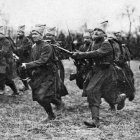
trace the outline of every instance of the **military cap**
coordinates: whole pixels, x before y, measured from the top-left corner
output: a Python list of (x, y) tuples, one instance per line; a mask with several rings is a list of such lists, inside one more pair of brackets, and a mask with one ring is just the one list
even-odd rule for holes
[(42, 35), (43, 35), (44, 31), (44, 27), (42, 26), (35, 26), (32, 30), (31, 32), (36, 32)]
[(44, 27), (45, 29), (46, 25), (47, 24), (36, 24), (35, 27)]
[(91, 37), (91, 36), (90, 32), (87, 31), (83, 33), (83, 37)]
[(107, 36), (109, 38), (117, 39), (115, 34), (113, 33), (108, 33)]
[(53, 28), (47, 28), (46, 31), (46, 35), (48, 35), (55, 36), (56, 34), (56, 27), (51, 27)]
[(22, 26), (19, 26), (17, 31), (19, 32), (23, 32), (24, 34), (25, 30), (25, 25), (20, 25)]
[(102, 30), (104, 34), (106, 31), (107, 26), (108, 22), (108, 20), (107, 20), (103, 22), (102, 22), (98, 25), (96, 25), (98, 26), (94, 28), (94, 31), (97, 29), (101, 30), (101, 32)]
[(114, 35), (117, 36), (121, 36), (121, 32), (114, 32)]
[(87, 29), (86, 32), (92, 33), (94, 30), (95, 29)]
[(4, 36), (4, 26), (0, 26), (0, 34), (3, 34)]

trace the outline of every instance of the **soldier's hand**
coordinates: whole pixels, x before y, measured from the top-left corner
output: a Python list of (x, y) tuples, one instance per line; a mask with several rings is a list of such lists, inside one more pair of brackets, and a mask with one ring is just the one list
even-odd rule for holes
[(22, 63), (21, 67), (25, 69), (26, 69), (26, 63)]

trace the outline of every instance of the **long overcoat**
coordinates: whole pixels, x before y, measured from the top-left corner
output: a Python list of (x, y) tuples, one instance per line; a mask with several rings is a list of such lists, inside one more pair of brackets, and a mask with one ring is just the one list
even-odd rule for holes
[(13, 78), (15, 71), (14, 73), (15, 68), (13, 54), (13, 48), (11, 43), (7, 37), (4, 37), (0, 39), (0, 72), (1, 74), (5, 74), (8, 75), (9, 78)]
[(119, 70), (119, 68), (115, 67), (113, 63), (113, 50), (110, 44), (107, 40), (102, 40), (97, 43), (93, 42), (91, 50), (92, 51), (79, 53), (76, 57), (78, 58), (76, 59), (82, 59), (84, 58), (89, 59), (93, 59), (93, 67), (89, 72), (83, 86), (83, 96), (88, 98), (89, 106), (99, 106), (101, 102), (101, 98), (103, 97), (109, 104), (116, 104), (117, 102), (118, 94), (119, 96), (120, 92), (119, 88), (117, 84), (118, 77), (117, 73)]
[(34, 45), (33, 44), (32, 51), (32, 61), (28, 63), (27, 64), (27, 70), (30, 69), (32, 74), (31, 79), (31, 80), (29, 83), (32, 89), (33, 96), (33, 100), (37, 100), (36, 101), (40, 100), (40, 101), (44, 100), (49, 97), (59, 96), (64, 96), (69, 93), (67, 91), (67, 90), (59, 76), (58, 71), (55, 55), (55, 52), (53, 47), (45, 41), (41, 40), (41, 41)]
[(31, 51), (32, 43), (30, 39), (28, 37), (24, 36), (22, 38), (18, 38), (17, 36), (16, 40), (16, 44), (15, 42), (17, 48), (16, 53), (20, 58), (21, 63), (29, 62), (31, 58), (30, 55), (31, 57)]

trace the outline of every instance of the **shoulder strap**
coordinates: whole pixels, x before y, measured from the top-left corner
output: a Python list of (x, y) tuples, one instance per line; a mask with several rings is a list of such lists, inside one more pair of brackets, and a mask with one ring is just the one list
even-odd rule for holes
[(107, 40), (110, 44), (112, 48), (113, 52), (113, 60), (115, 60), (115, 50), (113, 46), (113, 43), (111, 39), (107, 39)]

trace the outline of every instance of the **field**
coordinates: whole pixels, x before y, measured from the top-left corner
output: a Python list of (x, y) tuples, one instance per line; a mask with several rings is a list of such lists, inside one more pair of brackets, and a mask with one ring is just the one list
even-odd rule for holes
[[(136, 97), (134, 101), (130, 102), (126, 99), (126, 105), (124, 109), (115, 113), (109, 112), (108, 109), (108, 104), (103, 101), (101, 105), (100, 115), (101, 121), (101, 126), (98, 128), (88, 128), (84, 126), (83, 121), (91, 119), (90, 112), (87, 105), (86, 98), (81, 97), (82, 91), (78, 89), (74, 81), (70, 82), (68, 78), (70, 73), (75, 71), (75, 67), (71, 61), (64, 61), (64, 64), (66, 72), (66, 76), (65, 83), (67, 88), (70, 94), (63, 98), (65, 105), (64, 109), (60, 111), (55, 110), (55, 107), (52, 107), (57, 115), (57, 119), (47, 124), (42, 124), (39, 122), (47, 117), (42, 107), (38, 105), (38, 103), (32, 101), (31, 90), (24, 93), (21, 92), (19, 96), (15, 97), (9, 96), (12, 92), (7, 86), (5, 95), (0, 95), (0, 140), (140, 140), (140, 72), (138, 68), (140, 64), (138, 61), (131, 61), (131, 67), (133, 70), (135, 77)], [(23, 86), (19, 80), (15, 80), (18, 87)]]

